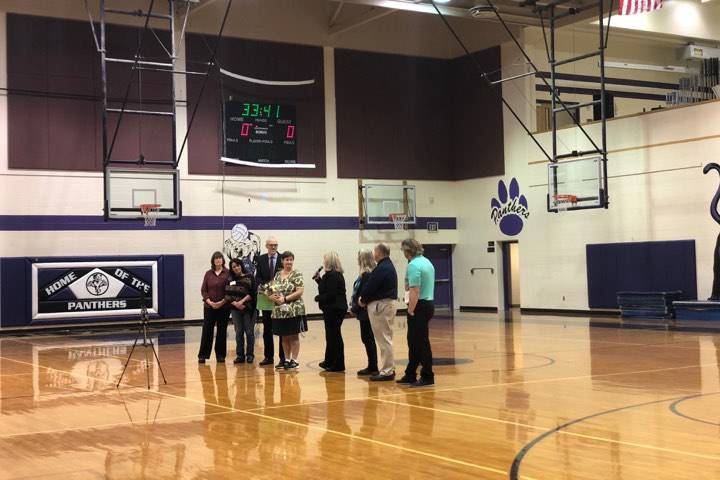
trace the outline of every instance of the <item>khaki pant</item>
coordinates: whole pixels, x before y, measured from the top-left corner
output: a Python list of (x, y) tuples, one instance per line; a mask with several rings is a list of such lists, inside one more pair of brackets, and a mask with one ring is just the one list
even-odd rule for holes
[(380, 358), (379, 366), (381, 375), (389, 375), (395, 373), (393, 347), (392, 343), (393, 335), (393, 331), (392, 327), (397, 310), (396, 301), (393, 299), (383, 299), (368, 303), (367, 309), (373, 333), (379, 348)]

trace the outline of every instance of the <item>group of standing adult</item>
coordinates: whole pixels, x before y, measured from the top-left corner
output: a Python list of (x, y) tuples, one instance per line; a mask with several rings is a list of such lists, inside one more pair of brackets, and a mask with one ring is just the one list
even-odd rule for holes
[[(294, 253), (287, 251), (279, 255), (277, 238), (269, 237), (266, 242), (267, 253), (255, 258), (254, 273), (242, 260), (232, 259), (228, 270), (222, 253), (216, 251), (211, 258), (211, 269), (206, 272), (201, 288), (204, 304), (204, 318), (198, 362), (203, 364), (210, 356), (213, 340), (213, 329), (217, 326), (215, 352), (218, 362), (224, 362), (226, 354), (226, 334), (228, 319), (232, 318), (236, 334), (237, 355), (234, 363), (254, 362), (254, 325), (257, 312), (262, 316), (264, 356), (259, 365), (272, 365), (274, 361), (274, 335), (280, 338), (278, 347), (279, 359), (276, 369), (295, 370), (299, 367), (299, 334), (307, 329), (303, 299), (304, 283), (302, 274), (294, 268)], [(361, 337), (368, 359), (367, 366), (356, 373), (361, 376), (368, 376), (373, 381), (395, 381), (395, 367), (393, 343), (393, 324), (397, 311), (398, 283), (397, 272), (390, 258), (390, 249), (380, 242), (373, 250), (361, 250), (358, 254), (359, 275), (353, 283), (350, 308), (359, 320)], [(404, 374), (396, 383), (418, 387), (433, 385), (432, 354), (429, 338), (429, 322), (433, 315), (434, 269), (430, 261), (424, 257), (422, 244), (414, 239), (405, 239), (400, 246), (408, 263), (404, 285), (407, 308), (407, 335), (409, 362)], [(341, 328), (348, 309), (346, 285), (339, 256), (335, 251), (323, 255), (323, 267), (312, 277), (318, 284), (318, 294), (315, 299), (323, 313), (326, 344), (324, 359), (318, 366), (329, 372), (345, 372), (345, 356)], [(421, 367), (419, 380), (416, 372)]]

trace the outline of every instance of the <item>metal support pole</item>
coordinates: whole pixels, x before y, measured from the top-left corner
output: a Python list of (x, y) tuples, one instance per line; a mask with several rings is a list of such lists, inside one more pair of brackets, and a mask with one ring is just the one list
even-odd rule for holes
[(607, 157), (607, 120), (606, 101), (605, 78), (605, 62), (606, 36), (604, 30), (604, 9), (603, 0), (599, 0), (599, 28), (600, 76), (600, 101), (601, 123), (601, 138), (602, 158), (603, 180), (603, 189), (602, 193), (601, 204), (607, 209), (609, 204), (608, 199)]
[[(103, 169), (104, 175), (107, 175), (106, 171), (108, 162), (107, 110), (108, 106), (107, 95), (106, 38), (105, 9), (105, 0), (100, 0), (100, 10), (99, 14), (100, 26), (100, 44), (101, 66), (102, 111), (102, 137), (103, 159)], [(103, 203), (104, 220), (108, 220), (109, 212), (109, 183), (106, 178), (104, 182), (103, 193), (104, 198)]]
[(176, 68), (177, 54), (176, 50), (177, 46), (175, 35), (176, 35), (175, 22), (175, 4), (174, 0), (168, 0), (168, 4), (170, 19), (171, 54), (172, 71), (173, 70), (171, 81), (171, 109), (172, 113), (171, 128), (171, 149), (174, 168), (176, 169), (179, 162), (176, 154), (177, 152), (177, 138), (176, 126), (177, 122), (176, 117), (176, 91), (175, 86), (176, 76), (175, 72)]

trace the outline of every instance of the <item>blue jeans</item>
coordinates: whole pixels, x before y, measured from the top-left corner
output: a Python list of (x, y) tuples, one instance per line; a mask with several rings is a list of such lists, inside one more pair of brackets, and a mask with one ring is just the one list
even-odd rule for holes
[[(236, 347), (237, 357), (254, 356), (254, 345), (255, 341), (254, 334), (254, 310), (248, 308), (242, 311), (235, 309), (231, 310), (232, 320), (235, 330)], [(247, 338), (247, 352), (245, 349), (245, 341)]]

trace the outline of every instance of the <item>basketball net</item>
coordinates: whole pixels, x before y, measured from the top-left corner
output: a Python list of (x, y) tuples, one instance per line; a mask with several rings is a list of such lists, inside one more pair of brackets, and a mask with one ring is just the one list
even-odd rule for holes
[(393, 213), (388, 215), (393, 223), (395, 230), (404, 230), (406, 225), (407, 219), (407, 214)]
[(144, 227), (152, 227), (156, 226), (156, 223), (159, 216), (160, 210), (160, 204), (141, 204), (139, 207), (141, 211), (141, 214), (144, 219)]

